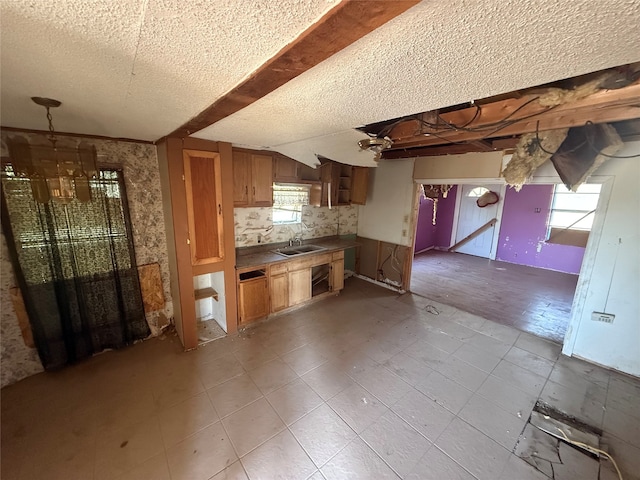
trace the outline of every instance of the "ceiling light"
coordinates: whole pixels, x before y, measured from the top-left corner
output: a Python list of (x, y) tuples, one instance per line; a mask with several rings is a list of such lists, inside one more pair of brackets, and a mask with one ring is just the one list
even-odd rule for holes
[(382, 138), (378, 137), (364, 139), (359, 141), (358, 144), (361, 150), (369, 150), (375, 152), (374, 160), (379, 161), (381, 157), (381, 152), (385, 149), (390, 147), (393, 143), (391, 139), (387, 137)]
[(82, 202), (86, 202), (91, 200), (89, 180), (97, 177), (96, 161), (97, 157), (95, 146), (83, 141), (75, 147), (58, 146), (50, 110), (60, 106), (61, 102), (50, 98), (32, 97), (33, 102), (45, 108), (50, 133), (47, 138), (51, 145), (41, 145), (22, 136), (16, 136), (8, 138), (7, 143), (13, 171), (16, 176), (29, 178), (34, 199), (40, 203), (47, 203), (51, 198), (64, 204), (68, 204), (75, 198)]

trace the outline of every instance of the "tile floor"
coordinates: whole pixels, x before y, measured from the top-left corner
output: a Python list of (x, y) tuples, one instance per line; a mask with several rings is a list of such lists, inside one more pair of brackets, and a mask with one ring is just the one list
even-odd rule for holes
[(414, 255), (411, 280), (411, 291), (483, 317), (562, 344), (567, 328), (578, 276), (554, 271), (486, 259), (460, 253), (432, 250)]
[[(343, 294), (262, 324), (238, 336), (217, 340), (193, 352), (183, 353), (175, 336), (151, 340), (118, 352), (108, 352), (60, 372), (37, 375), (2, 390), (2, 479), (45, 479), (158, 479), (381, 479), (542, 480), (548, 478), (511, 453), (538, 397), (604, 430), (603, 444), (615, 455), (628, 480), (638, 479), (640, 469), (640, 382), (580, 361), (559, 356), (560, 346), (409, 293), (402, 296), (360, 280), (349, 279)], [(435, 305), (441, 313), (433, 316), (424, 309), (427, 304)], [(613, 480), (612, 471), (604, 467), (600, 479)]]

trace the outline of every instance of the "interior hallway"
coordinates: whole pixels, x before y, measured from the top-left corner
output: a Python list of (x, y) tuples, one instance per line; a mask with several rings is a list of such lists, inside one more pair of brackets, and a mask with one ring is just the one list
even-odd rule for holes
[[(59, 372), (36, 375), (2, 390), (2, 479), (191, 480), (222, 479), (379, 479), (544, 480), (548, 478), (512, 453), (538, 397), (605, 431), (603, 442), (624, 470), (626, 480), (637, 479), (640, 468), (640, 381), (577, 360), (559, 357), (560, 348), (556, 344), (415, 295), (401, 295), (351, 277), (342, 294), (259, 325), (240, 335), (214, 341), (195, 351), (183, 353), (175, 335), (153, 339), (120, 351), (107, 352)], [(556, 472), (565, 468), (566, 478), (596, 479), (609, 480), (616, 478), (611, 467), (580, 454), (565, 465), (555, 465)], [(441, 314), (427, 313), (425, 305), (434, 304)]]
[(492, 260), (459, 253), (431, 250), (414, 256), (410, 289), (413, 293), (454, 306), (462, 310), (562, 344), (567, 329), (578, 276), (559, 272)]

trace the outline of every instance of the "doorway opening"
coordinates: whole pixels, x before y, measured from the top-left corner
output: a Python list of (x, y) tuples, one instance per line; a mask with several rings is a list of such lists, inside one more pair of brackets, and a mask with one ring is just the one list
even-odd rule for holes
[[(563, 342), (570, 320), (573, 299), (599, 195), (599, 184), (585, 184), (578, 193), (568, 192), (562, 185), (546, 184), (527, 184), (518, 192), (500, 185), (474, 183), (457, 185), (451, 188), (446, 198), (420, 198), (410, 288), (412, 292), (558, 343)], [(498, 202), (481, 208), (477, 198), (489, 191), (497, 193)]]

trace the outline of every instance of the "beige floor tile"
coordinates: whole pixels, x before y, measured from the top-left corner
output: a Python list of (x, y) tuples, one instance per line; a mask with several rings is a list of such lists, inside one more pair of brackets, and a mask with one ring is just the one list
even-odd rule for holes
[(255, 349), (240, 349), (234, 352), (235, 356), (246, 371), (253, 370), (278, 357), (276, 353), (264, 345), (260, 345)]
[[(27, 458), (20, 470), (20, 475), (15, 475), (13, 478), (24, 480), (38, 479), (57, 480), (84, 480), (93, 478), (95, 465), (95, 445), (91, 444), (65, 455), (50, 463), (44, 464), (36, 458)], [(2, 463), (4, 464), (6, 460), (3, 446)], [(10, 476), (6, 476), (3, 470), (2, 479), (11, 478)]]
[(545, 378), (549, 377), (554, 365), (554, 362), (514, 346), (510, 350), (505, 356), (504, 359), (510, 362)]
[(301, 379), (298, 379), (269, 394), (266, 398), (276, 411), (285, 424), (290, 425), (315, 408), (322, 404), (323, 400)]
[(263, 396), (262, 394), (249, 375), (244, 373), (206, 391), (217, 413), (221, 418), (227, 416)]
[(476, 393), (486, 398), (518, 418), (527, 419), (529, 416), (537, 400), (537, 396), (525, 392), (511, 385), (504, 380), (494, 376), (490, 375)]
[(356, 438), (346, 447), (326, 464), (321, 470), (326, 479), (337, 480), (374, 479), (379, 480), (392, 479), (396, 480), (400, 478), (393, 471), (362, 439)]
[(500, 476), (510, 456), (510, 452), (462, 420), (455, 418), (436, 442), (437, 446), (450, 457), (480, 480), (494, 480)]
[(596, 402), (591, 400), (584, 394), (549, 380), (546, 384), (540, 395), (540, 400), (567, 414), (575, 417), (593, 427), (601, 429), (604, 415), (604, 403)]
[(412, 386), (415, 386), (424, 381), (425, 379), (433, 370), (423, 362), (403, 352), (401, 352), (384, 362), (384, 366)]
[(298, 376), (282, 359), (278, 358), (256, 369), (249, 372), (249, 374), (256, 385), (265, 395), (298, 378)]
[(452, 355), (445, 360), (438, 370), (442, 374), (459, 384), (472, 391), (477, 390), (488, 376), (488, 373), (471, 365)]
[(165, 453), (164, 452), (149, 459), (123, 475), (116, 480), (139, 480), (143, 479), (150, 480), (171, 480), (171, 478)]
[(546, 382), (545, 378), (504, 360), (502, 360), (493, 371), (492, 375), (500, 378), (511, 385), (532, 395), (539, 395)]
[(478, 331), (484, 324), (487, 320), (479, 316), (470, 313), (455, 309), (453, 306), (448, 308), (454, 308), (454, 312), (451, 313), (450, 319), (455, 322), (467, 327), (473, 330)]
[(398, 376), (393, 373), (389, 370), (380, 365), (377, 365), (368, 369), (360, 375), (357, 381), (363, 387), (374, 395), (386, 405), (390, 406), (396, 402), (406, 394), (412, 387)]
[(193, 435), (167, 450), (167, 458), (172, 480), (207, 480), (238, 459), (221, 423), (215, 423)]
[(316, 471), (316, 467), (309, 457), (288, 430), (284, 430), (242, 458), (242, 462), (250, 479), (260, 479), (305, 480)]
[(237, 461), (226, 468), (222, 471), (212, 477), (210, 480), (249, 480), (244, 469), (241, 462)]
[(224, 418), (222, 422), (239, 456), (241, 457), (281, 431), (285, 429), (285, 425), (271, 406), (266, 399), (262, 398), (253, 403)]
[(303, 375), (302, 379), (310, 386), (326, 401), (344, 390), (354, 384), (354, 381), (333, 364), (328, 363), (320, 366)]
[(329, 406), (357, 433), (361, 433), (376, 420), (385, 413), (388, 409), (383, 403), (370, 393), (358, 385), (353, 385), (328, 401)]
[(468, 343), (466, 343), (458, 349), (453, 355), (467, 363), (489, 374), (500, 362), (502, 358), (490, 354), (480, 348)]
[(418, 390), (450, 411), (455, 414), (459, 412), (473, 394), (473, 392), (460, 385), (447, 377), (438, 372), (434, 371), (420, 384), (416, 386)]
[(611, 407), (632, 416), (636, 418), (640, 418), (640, 403), (637, 398), (640, 398), (640, 386), (630, 384), (626, 381), (612, 377), (608, 388), (606, 405), (607, 409)]
[(155, 400), (156, 407), (161, 410), (174, 405), (192, 397), (197, 394), (204, 392), (205, 389), (197, 373), (190, 369), (168, 372), (165, 378), (159, 377), (154, 382), (153, 393)]
[(218, 416), (214, 410), (207, 394), (203, 392), (185, 401), (171, 407), (161, 412), (158, 417), (165, 447), (169, 448), (193, 434), (218, 421)]
[(500, 477), (500, 480), (548, 480), (548, 477), (540, 472), (523, 460), (515, 455), (511, 454), (509, 459)]
[(95, 474), (95, 480), (110, 480), (131, 470), (150, 458), (162, 452), (164, 448), (161, 432), (157, 418), (155, 417), (138, 424), (129, 426), (121, 430), (98, 438), (96, 445)]
[(215, 361), (200, 365), (197, 368), (197, 372), (200, 377), (205, 389), (209, 389), (227, 381), (237, 376), (242, 375), (245, 371), (241, 364), (233, 354), (228, 354), (221, 357)]
[[(435, 446), (432, 446), (424, 456), (420, 460), (414, 468), (405, 478), (409, 480), (477, 480), (470, 473)], [(520, 480), (514, 478), (510, 480)]]
[(430, 332), (428, 332), (424, 339), (428, 343), (433, 346), (442, 350), (449, 354), (454, 352), (463, 345), (462, 341), (439, 330), (433, 330)]
[(549, 380), (569, 388), (583, 395), (588, 396), (590, 400), (600, 403), (605, 403), (608, 389), (608, 382), (600, 382), (596, 377), (589, 377), (576, 372), (571, 369), (566, 368), (556, 365), (549, 376)]
[(478, 332), (476, 335), (464, 341), (465, 342), (478, 348), (493, 356), (502, 358), (509, 350), (512, 346), (512, 344), (507, 344), (487, 335)]
[(429, 367), (436, 371), (449, 356), (450, 354), (438, 348), (423, 340), (419, 340), (404, 350), (404, 353), (425, 363)]
[(436, 440), (454, 418), (454, 415), (431, 399), (416, 390), (412, 390), (390, 408), (419, 432), (432, 442)]
[[(632, 445), (640, 446), (640, 420), (636, 417), (627, 414), (615, 408), (611, 407), (606, 409), (604, 419), (603, 430)], [(635, 400), (640, 403), (640, 398)]]
[(387, 412), (363, 432), (360, 436), (400, 477), (404, 478), (414, 467), (431, 446), (431, 442), (415, 430), (401, 418), (391, 411)]
[(479, 332), (496, 339), (506, 344), (512, 345), (518, 338), (521, 332), (514, 328), (491, 321), (487, 321), (482, 326), (478, 328)]
[(514, 345), (518, 347), (554, 362), (557, 360), (561, 352), (561, 346), (555, 343), (547, 341), (533, 335), (525, 333), (521, 333)]
[(309, 455), (317, 467), (321, 467), (332, 457), (346, 446), (356, 435), (354, 431), (327, 405), (323, 404), (290, 426), (291, 431), (305, 450)]
[(525, 426), (526, 418), (519, 418), (512, 415), (489, 401), (478, 395), (474, 395), (459, 413), (458, 416), (510, 451), (514, 448), (520, 434)]
[(321, 353), (312, 344), (308, 344), (289, 352), (283, 355), (282, 358), (298, 375), (302, 375), (328, 361), (330, 359)]
[(325, 478), (320, 471), (316, 471), (311, 477), (310, 476), (308, 480), (326, 480)]

